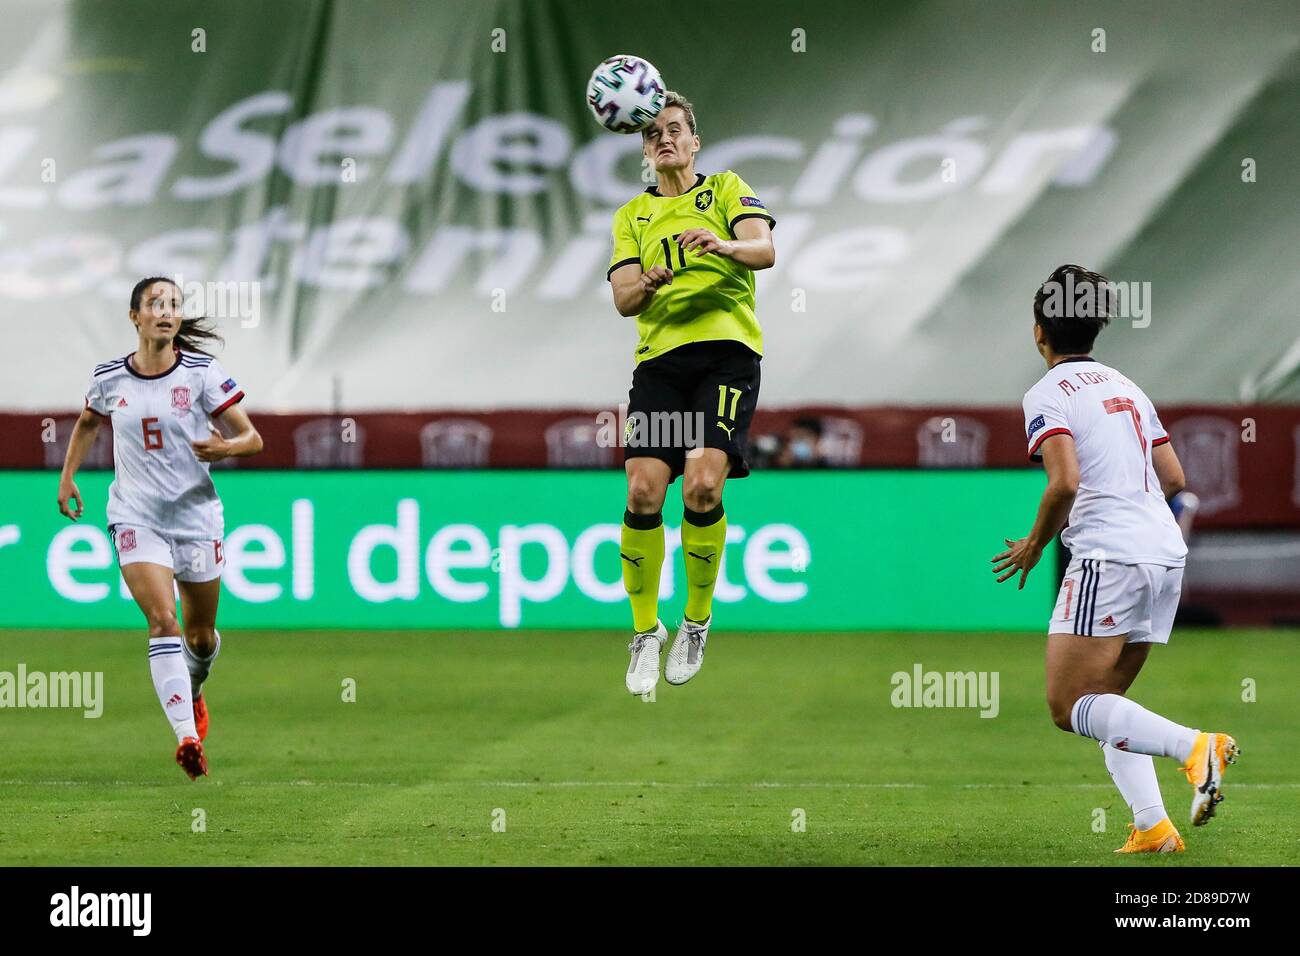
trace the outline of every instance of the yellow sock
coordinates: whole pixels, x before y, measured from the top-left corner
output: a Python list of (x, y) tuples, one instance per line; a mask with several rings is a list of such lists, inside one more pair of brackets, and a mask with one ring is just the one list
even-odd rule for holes
[(622, 529), (620, 550), (624, 584), (632, 606), (634, 628), (638, 633), (656, 629), (660, 576), (665, 553), (664, 534), (661, 514), (637, 515), (629, 511), (625, 513)]
[(726, 539), (727, 526), (722, 504), (707, 512), (696, 512), (686, 507), (681, 530), (681, 544), (686, 567), (688, 590), (684, 617), (691, 621), (702, 622), (710, 617), (712, 600)]

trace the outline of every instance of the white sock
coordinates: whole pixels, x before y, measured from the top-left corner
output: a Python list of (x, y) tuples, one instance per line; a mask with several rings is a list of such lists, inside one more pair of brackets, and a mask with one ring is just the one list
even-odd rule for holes
[(1150, 755), (1122, 751), (1101, 742), (1106, 765), (1114, 782), (1133, 813), (1134, 824), (1138, 830), (1149, 830), (1167, 816), (1161, 797), (1153, 761)]
[(190, 675), (187, 670), (182, 651), (184, 640), (179, 636), (149, 639), (149, 657), (151, 674), (158, 698), (179, 742), (185, 737), (198, 737), (194, 722)]
[(1071, 712), (1071, 726), (1076, 734), (1105, 742), (1115, 749), (1156, 756), (1172, 757), (1184, 764), (1189, 757), (1198, 731), (1177, 724), (1144, 708), (1135, 702), (1117, 694), (1088, 694), (1076, 701)]
[(220, 652), (221, 644), (219, 632), (214, 630), (215, 646), (211, 654), (205, 658), (196, 654), (187, 642), (182, 641), (182, 652), (190, 675), (192, 698), (197, 699), (201, 692), (203, 684), (208, 677), (212, 663)]

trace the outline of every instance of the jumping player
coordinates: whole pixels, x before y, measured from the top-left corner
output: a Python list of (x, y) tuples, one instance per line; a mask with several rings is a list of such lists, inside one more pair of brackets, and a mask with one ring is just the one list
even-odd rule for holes
[(726, 540), (722, 493), (725, 479), (747, 476), (748, 431), (759, 391), (762, 335), (755, 316), (755, 271), (771, 267), (776, 259), (770, 230), (776, 223), (752, 189), (731, 170), (706, 176), (695, 172), (695, 157), (701, 145), (693, 108), (680, 94), (668, 91), (662, 111), (643, 134), (643, 154), (656, 170), (657, 183), (619, 209), (613, 220), (613, 253), (608, 273), (616, 309), (622, 316), (636, 316), (639, 336), (628, 406), (629, 430), (624, 436), (628, 494), (621, 536), (622, 573), (632, 608), (634, 633), (625, 683), (629, 693), (648, 693), (658, 681), (660, 653), (668, 634), (658, 615), (658, 595), (665, 548), (662, 510), (668, 486), (682, 475), (684, 512), (680, 539), (688, 589), (683, 618), (664, 668), (668, 683), (683, 684), (699, 672), (711, 622), (712, 597)]
[[(82, 412), (71, 437), (57, 493), (60, 512), (76, 521), (84, 510), (75, 476), (103, 420), (112, 423), (115, 471), (107, 508), (108, 527), (126, 584), (148, 623), (148, 656), (155, 691), (179, 743), (175, 759), (192, 780), (208, 772), (203, 746), (210, 721), (201, 689), (221, 645), (215, 626), (222, 570), (223, 508), (209, 473), (210, 464), (228, 457), (257, 455), (263, 442), (239, 403), (245, 394), (212, 356), (199, 348), (218, 337), (203, 320), (183, 318), (181, 290), (167, 278), (153, 277), (138, 282), (131, 294), (129, 316), (139, 335), (135, 352), (95, 367)], [(184, 628), (177, 621), (173, 580), (179, 590)], [(221, 422), (234, 437), (225, 438), (212, 422)]]
[(1189, 729), (1152, 712), (1124, 696), (1145, 662), (1151, 645), (1168, 643), (1180, 595), (1187, 547), (1166, 501), (1184, 489), (1183, 471), (1150, 399), (1134, 382), (1090, 356), (1095, 338), (1108, 321), (1111, 285), (1104, 277), (1075, 265), (1062, 265), (1042, 285), (1034, 298), (1034, 340), (1049, 370), (1026, 394), (1023, 403), (1030, 458), (1044, 463), (1049, 479), (1031, 532), (992, 559), (999, 583), (1020, 574), (1020, 587), (1058, 531), (1071, 556), (1049, 628), (1046, 659), (1048, 702), (1053, 722), (1062, 730), (1098, 740), (1113, 780), (1135, 815), (1126, 844), (1115, 852), (1182, 852), (1185, 844), (1164, 809), (1151, 756), (1176, 758), (1193, 789), (1190, 819), (1196, 827), (1209, 822), (1222, 798), (1222, 779), (1227, 765), (1235, 762), (1238, 749), (1232, 736)]

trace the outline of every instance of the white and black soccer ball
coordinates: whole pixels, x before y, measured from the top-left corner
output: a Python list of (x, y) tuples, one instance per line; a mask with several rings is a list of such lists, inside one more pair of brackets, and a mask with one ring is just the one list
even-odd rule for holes
[(665, 88), (658, 70), (649, 62), (636, 56), (620, 54), (606, 59), (595, 69), (588, 83), (587, 102), (597, 122), (612, 132), (628, 134), (638, 132), (650, 125), (664, 107)]

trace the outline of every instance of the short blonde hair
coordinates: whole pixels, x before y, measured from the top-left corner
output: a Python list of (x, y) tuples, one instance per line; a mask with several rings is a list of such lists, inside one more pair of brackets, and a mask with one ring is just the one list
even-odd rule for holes
[[(693, 106), (684, 96), (677, 92), (669, 90), (665, 94), (664, 104), (661, 111), (666, 110), (670, 107), (678, 107), (684, 111), (692, 135), (698, 135), (698, 131)], [(644, 139), (649, 128), (642, 131)]]

